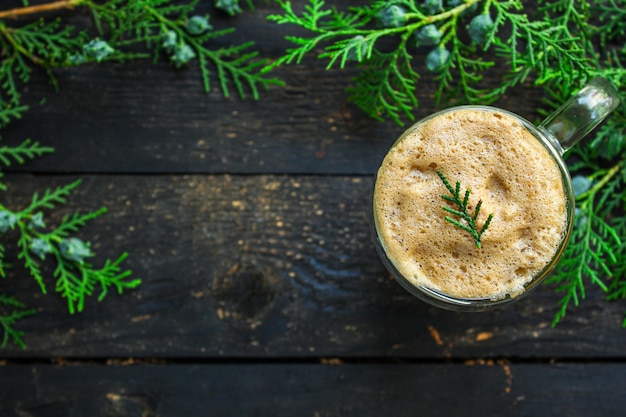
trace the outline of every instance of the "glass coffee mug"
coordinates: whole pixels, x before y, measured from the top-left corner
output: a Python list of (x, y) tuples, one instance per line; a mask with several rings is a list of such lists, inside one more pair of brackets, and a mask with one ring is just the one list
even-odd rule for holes
[[(596, 77), (538, 126), (508, 111), (488, 106), (458, 106), (438, 112), (418, 122), (405, 131), (387, 153), (376, 175), (372, 200), (372, 229), (377, 250), (384, 264), (400, 284), (414, 296), (435, 306), (457, 311), (482, 311), (506, 305), (527, 295), (547, 277), (557, 264), (568, 242), (574, 223), (575, 199), (571, 178), (562, 155), (596, 127), (619, 103), (618, 91), (607, 79)], [(460, 210), (442, 196), (453, 194), (455, 182), (457, 192), (465, 201), (470, 217), (474, 216), (477, 230), (486, 223), (488, 213), (494, 216), (482, 233), (480, 246), (467, 231), (450, 222), (451, 214), (443, 206)], [(467, 226), (467, 221), (457, 217), (458, 222)], [(442, 173), (453, 190), (443, 182)]]

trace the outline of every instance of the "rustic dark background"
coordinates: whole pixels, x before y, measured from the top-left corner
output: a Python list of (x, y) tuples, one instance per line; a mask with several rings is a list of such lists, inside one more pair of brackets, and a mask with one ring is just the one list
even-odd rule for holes
[[(127, 265), (144, 284), (122, 296), (112, 293), (103, 301), (89, 300), (82, 314), (68, 315), (65, 301), (53, 293), (44, 297), (17, 261), (1, 287), (39, 312), (20, 323), (28, 349), (10, 346), (0, 353), (0, 416), (75, 417), (92, 416), (157, 417), (198, 416), (453, 416), (621, 416), (626, 406), (626, 332), (620, 327), (625, 307), (623, 303), (608, 303), (591, 287), (582, 306), (572, 310), (556, 328), (550, 327), (560, 296), (548, 285), (508, 308), (481, 314), (461, 314), (439, 310), (415, 300), (392, 280), (379, 261), (370, 238), (368, 207), (372, 175), (387, 148), (404, 129), (392, 123), (373, 121), (347, 101), (345, 90), (356, 70), (324, 71), (325, 64), (311, 56), (301, 64), (280, 68), (273, 73), (287, 84), (261, 92), (261, 100), (224, 98), (214, 80), (212, 92), (204, 93), (199, 74), (193, 66), (176, 71), (166, 63), (112, 63), (55, 71), (61, 90), (56, 93), (43, 73), (35, 72), (23, 95), (32, 110), (1, 132), (4, 145), (30, 138), (55, 148), (55, 153), (7, 170), (2, 202), (14, 210), (27, 205), (33, 193), (83, 178), (67, 205), (49, 215), (51, 222), (69, 213), (107, 207), (109, 212), (80, 232), (97, 253), (96, 263), (129, 251)], [(283, 37), (295, 29), (266, 22), (266, 16), (279, 10), (272, 2), (257, 2), (257, 10), (231, 18), (216, 14), (214, 25), (234, 24), (238, 32), (218, 42), (233, 43), (254, 39), (261, 56), (276, 58), (289, 46)], [(540, 93), (520, 87), (496, 103), (531, 120), (539, 120)], [(435, 111), (433, 81), (427, 75), (419, 82), (417, 119)], [(81, 23), (87, 18), (79, 10), (62, 14)], [(355, 3), (337, 0), (339, 7)]]

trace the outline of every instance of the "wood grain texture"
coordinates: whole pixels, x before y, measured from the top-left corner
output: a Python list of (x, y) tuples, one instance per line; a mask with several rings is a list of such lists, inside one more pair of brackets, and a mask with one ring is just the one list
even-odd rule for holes
[[(111, 176), (86, 176), (67, 206), (48, 219), (51, 224), (65, 214), (107, 206), (111, 211), (86, 228), (82, 236), (93, 241), (99, 261), (129, 251), (128, 266), (145, 282), (140, 288), (120, 297), (112, 293), (101, 303), (88, 301), (85, 313), (68, 316), (64, 301), (52, 294), (43, 297), (23, 270), (16, 267), (2, 283), (3, 288), (39, 310), (39, 314), (24, 321), (20, 328), (26, 332), (27, 351), (11, 347), (2, 354), (7, 357), (112, 357), (301, 358), (311, 357), (380, 358), (386, 357), (427, 358), (515, 357), (530, 358), (625, 358), (626, 333), (620, 330), (624, 305), (608, 302), (590, 287), (588, 298), (554, 329), (549, 326), (559, 301), (554, 289), (546, 287), (504, 310), (477, 314), (460, 314), (435, 309), (413, 298), (391, 279), (379, 260), (371, 242), (368, 215), (370, 178), (343, 176), (249, 176), (211, 175), (159, 176)], [(40, 177), (14, 174), (7, 177), (10, 189), (6, 197), (14, 210), (27, 204), (33, 192), (73, 181), (75, 176)]]
[[(38, 312), (17, 325), (25, 333), (26, 351), (11, 346), (0, 352), (0, 417), (26, 417), (377, 416), (623, 416), (626, 332), (620, 330), (624, 303), (607, 303), (600, 292), (588, 287), (587, 299), (555, 328), (550, 327), (560, 297), (548, 286), (506, 309), (482, 314), (461, 314), (436, 309), (414, 299), (389, 277), (371, 243), (368, 214), (371, 177), (386, 150), (404, 128), (389, 122), (379, 123), (348, 102), (345, 90), (358, 70), (329, 70), (312, 54), (299, 64), (277, 69), (273, 74), (287, 84), (261, 92), (260, 101), (223, 96), (214, 77), (211, 92), (204, 93), (198, 70), (193, 65), (176, 71), (167, 62), (106, 63), (71, 69), (54, 69), (61, 90), (56, 93), (43, 73), (34, 71), (22, 98), (32, 109), (2, 131), (2, 145), (18, 144), (26, 137), (57, 149), (55, 153), (7, 170), (2, 203), (15, 210), (27, 205), (33, 193), (83, 178), (83, 184), (72, 194), (67, 205), (45, 216), (51, 225), (67, 214), (107, 207), (110, 211), (80, 232), (97, 254), (95, 265), (128, 250), (127, 265), (144, 284), (121, 296), (112, 292), (100, 303), (89, 299), (84, 312), (70, 316), (50, 277), (47, 284), (50, 294), (44, 295), (15, 259), (14, 232), (2, 236), (12, 267), (0, 286)], [(304, 32), (267, 22), (268, 14), (280, 12), (275, 2), (256, 1), (256, 11), (229, 18), (216, 12), (208, 0), (199, 3), (217, 28), (236, 25), (236, 33), (215, 40), (215, 47), (253, 40), (260, 56), (276, 60), (290, 45), (284, 35)], [(533, 89), (516, 88), (496, 103), (536, 122), (542, 95)], [(416, 120), (436, 111), (432, 76), (421, 66)], [(89, 18), (84, 9), (59, 13), (77, 27), (85, 27)], [(353, 0), (334, 0), (333, 4), (342, 9), (355, 4)], [(483, 86), (498, 82), (497, 66)], [(6, 0), (0, 8), (22, 5), (22, 0)], [(294, 8), (303, 8), (305, 1), (295, 1)]]
[[(298, 64), (283, 67), (270, 74), (286, 82), (285, 88), (276, 86), (262, 92), (260, 101), (221, 96), (216, 77), (212, 78), (212, 91), (204, 93), (199, 72), (192, 64), (178, 71), (166, 62), (154, 65), (148, 61), (121, 64), (109, 63), (54, 71), (60, 90), (56, 93), (43, 72), (36, 71), (24, 94), (24, 101), (32, 107), (22, 120), (14, 121), (2, 134), (8, 144), (30, 138), (54, 147), (57, 152), (21, 167), (10, 167), (23, 172), (122, 173), (228, 173), (373, 174), (385, 151), (404, 129), (391, 122), (382, 123), (372, 119), (348, 101), (346, 90), (358, 72), (354, 66), (326, 71), (326, 62), (316, 58), (315, 51)], [(242, 14), (232, 19), (213, 14), (216, 27), (235, 24), (235, 34), (215, 40), (215, 47), (255, 40), (260, 56), (274, 61), (292, 45), (283, 38), (287, 35), (308, 34), (290, 25), (279, 25), (267, 21), (267, 15), (281, 11), (274, 2), (258, 2), (256, 12)], [(517, 88), (496, 103), (535, 122), (542, 95), (530, 88)], [(420, 104), (414, 115), (417, 120), (435, 111), (435, 80), (420, 62), (425, 58), (416, 53), (416, 70), (422, 75), (416, 93)], [(78, 8), (74, 13), (65, 13), (78, 28), (86, 26), (88, 17)], [(486, 87), (498, 82), (496, 71), (483, 82)], [(334, 5), (343, 9), (353, 4), (349, 0), (337, 0)]]
[(219, 416), (223, 417), (270, 416), (290, 416), (336, 417), (393, 415), (399, 417), (421, 415), (448, 417), (452, 415), (550, 417), (563, 414), (571, 417), (596, 415), (606, 417), (623, 416), (623, 407), (618, 396), (612, 394), (626, 391), (623, 375), (626, 371), (625, 365), (514, 365), (502, 364), (480, 365), (411, 364), (399, 365), (275, 365), (252, 364), (248, 365), (191, 365), (87, 366), (16, 365), (0, 366), (0, 414), (4, 417), (37, 417), (44, 416), (81, 417), (172, 417)]

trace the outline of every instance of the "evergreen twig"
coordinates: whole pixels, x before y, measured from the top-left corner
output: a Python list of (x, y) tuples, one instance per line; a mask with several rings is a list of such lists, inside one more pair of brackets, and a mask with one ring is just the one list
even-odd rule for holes
[[(626, 0), (541, 0), (535, 3), (518, 0), (461, 0), (447, 1), (373, 0), (341, 11), (321, 0), (309, 0), (302, 12), (297, 12), (288, 0), (276, 0), (283, 11), (268, 17), (273, 22), (296, 26), (305, 30), (285, 38), (294, 45), (267, 68), (300, 63), (306, 55), (315, 54), (327, 63), (327, 68), (355, 68), (361, 71), (346, 89), (351, 94), (350, 99), (370, 116), (380, 120), (390, 119), (401, 125), (412, 119), (418, 104), (416, 92), (422, 79), (429, 79), (437, 85), (433, 104), (449, 103), (492, 104), (516, 86), (535, 88), (544, 93), (545, 107), (539, 110), (545, 115), (553, 111), (588, 81), (598, 75), (607, 78), (618, 88), (622, 104), (596, 132), (595, 136), (571, 151), (567, 161), (577, 183), (588, 186), (577, 193), (576, 227), (559, 265), (549, 281), (563, 297), (553, 324), (562, 319), (569, 306), (578, 304), (585, 295), (585, 285), (590, 282), (601, 289), (610, 300), (626, 299), (626, 223), (623, 219), (626, 209)], [(496, 66), (501, 77), (495, 78), (490, 69)], [(462, 218), (457, 226), (470, 228)]]
[[(280, 80), (269, 77), (259, 70), (268, 63), (252, 50), (253, 43), (216, 47), (213, 40), (232, 34), (234, 27), (217, 30), (209, 23), (209, 16), (195, 14), (199, 0), (183, 2), (172, 0), (111, 0), (104, 2), (88, 0), (59, 0), (36, 5), (23, 1), (24, 6), (0, 11), (0, 129), (19, 117), (28, 109), (22, 103), (22, 88), (29, 82), (33, 68), (42, 68), (47, 74), (56, 89), (55, 69), (112, 61), (126, 61), (153, 57), (155, 62), (165, 57), (176, 69), (197, 61), (205, 92), (209, 92), (215, 77), (224, 96), (228, 98), (233, 88), (242, 99), (250, 92), (254, 99), (260, 98), (259, 89), (282, 84)], [(131, 272), (121, 266), (127, 256), (126, 252), (98, 268), (86, 260), (94, 256), (90, 244), (74, 235), (87, 223), (106, 212), (105, 208), (88, 213), (65, 216), (55, 228), (46, 227), (43, 219), (44, 211), (58, 208), (79, 184), (79, 180), (40, 194), (34, 193), (28, 206), (15, 212), (0, 204), (0, 235), (11, 230), (17, 230), (18, 258), (45, 294), (49, 289), (44, 275), (43, 262), (54, 262), (55, 290), (66, 299), (70, 313), (82, 312), (87, 297), (99, 293), (98, 300), (102, 300), (112, 287), (119, 292), (139, 286), (142, 280), (130, 278)], [(12, 327), (19, 320), (33, 313), (12, 297), (0, 293), (0, 305), (16, 307), (9, 315), (0, 315), (4, 336), (1, 349), (11, 340), (23, 348), (22, 333)], [(51, 148), (27, 139), (18, 145), (0, 147), (0, 165), (8, 166), (52, 152)], [(90, 11), (93, 17), (93, 28), (97, 35), (94, 39), (86, 28), (81, 31), (43, 12), (78, 9)], [(231, 15), (241, 12), (237, 0), (216, 0), (215, 6)], [(5, 246), (0, 243), (0, 276), (6, 276)], [(23, 24), (20, 17), (42, 14), (40, 19)], [(0, 190), (6, 190), (6, 185), (0, 182)]]
[(472, 216), (469, 211), (469, 199), (471, 191), (467, 188), (464, 195), (461, 199), (461, 184), (458, 180), (455, 187), (452, 186), (442, 171), (438, 170), (437, 174), (451, 195), (442, 194), (441, 196), (443, 199), (456, 205), (459, 209), (454, 209), (448, 206), (443, 206), (443, 211), (459, 217), (465, 222), (461, 222), (449, 216), (445, 216), (445, 220), (457, 227), (469, 233), (474, 240), (475, 244), (478, 249), (482, 248), (481, 238), (483, 234), (488, 228), (493, 218), (494, 214), (489, 214), (482, 228), (478, 230), (476, 223), (482, 204), (482, 199), (477, 203)]
[(25, 317), (35, 314), (35, 310), (26, 308), (23, 303), (11, 296), (0, 294), (0, 306), (4, 310), (11, 309), (10, 313), (0, 314), (0, 325), (2, 326), (3, 332), (2, 342), (0, 344), (0, 349), (4, 349), (10, 341), (23, 349), (26, 347), (23, 338), (24, 332), (15, 330), (14, 325), (20, 320)]

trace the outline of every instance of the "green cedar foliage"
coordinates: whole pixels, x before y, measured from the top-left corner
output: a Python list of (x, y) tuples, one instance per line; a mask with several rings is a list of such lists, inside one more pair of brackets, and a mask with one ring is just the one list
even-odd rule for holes
[(26, 309), (23, 303), (10, 296), (0, 294), (0, 305), (3, 309), (10, 310), (10, 312), (6, 314), (0, 315), (0, 323), (3, 329), (3, 334), (2, 341), (0, 344), (1, 349), (5, 348), (10, 341), (24, 349), (25, 345), (23, 341), (23, 332), (14, 329), (14, 324), (21, 319), (34, 314), (36, 310), (32, 309)]
[[(413, 119), (413, 110), (418, 105), (415, 93), (424, 63), (437, 83), (436, 103), (462, 98), (465, 103), (486, 104), (493, 103), (512, 87), (527, 83), (566, 90), (561, 93), (571, 93), (594, 75), (604, 75), (613, 81), (623, 76), (600, 64), (591, 37), (603, 33), (603, 39), (613, 39), (612, 35), (587, 22), (592, 10), (585, 1), (541, 1), (537, 18), (531, 20), (521, 1), (474, 0), (438, 2), (437, 8), (429, 2), (406, 0), (378, 0), (366, 5), (350, 7), (348, 11), (340, 11), (321, 0), (310, 0), (301, 12), (295, 12), (291, 1), (277, 0), (284, 12), (268, 17), (279, 24), (291, 24), (307, 29), (311, 36), (286, 36), (295, 45), (265, 70), (284, 64), (300, 62), (305, 54), (321, 51), (317, 56), (327, 61), (327, 69), (335, 67), (344, 68), (354, 62), (362, 71), (348, 89), (352, 100), (368, 114), (377, 119), (391, 119), (400, 124)], [(494, 88), (482, 86), (487, 71), (497, 64), (506, 66), (507, 70)], [(622, 21), (613, 18), (605, 26), (623, 31)]]
[[(95, 219), (107, 211), (103, 208), (97, 211), (81, 214), (77, 213), (63, 217), (59, 224), (54, 227), (47, 226), (44, 216), (45, 211), (56, 209), (60, 205), (65, 204), (69, 195), (82, 182), (78, 180), (72, 183), (49, 190), (45, 190), (43, 194), (34, 193), (28, 206), (20, 210), (14, 211), (0, 204), (0, 233), (4, 241), (0, 246), (0, 277), (6, 277), (5, 243), (7, 239), (15, 237), (18, 250), (18, 258), (45, 295), (48, 291), (48, 280), (43, 271), (44, 262), (49, 262), (56, 265), (52, 274), (55, 281), (55, 290), (67, 299), (69, 313), (82, 312), (85, 299), (99, 290), (98, 301), (105, 297), (109, 288), (113, 287), (121, 294), (123, 290), (137, 287), (142, 282), (138, 279), (129, 279), (131, 272), (122, 268), (121, 264), (128, 255), (124, 253), (114, 260), (106, 260), (103, 267), (95, 268), (87, 259), (96, 255), (90, 250), (90, 245), (74, 235), (89, 221)], [(2, 348), (11, 340), (19, 346), (24, 347), (22, 332), (16, 331), (13, 326), (19, 319), (35, 313), (13, 297), (5, 294), (0, 294), (0, 319), (4, 332)], [(27, 140), (15, 147), (0, 147), (0, 163), (8, 167), (13, 161), (20, 163), (46, 153), (53, 152), (51, 148)], [(6, 185), (1, 184), (2, 190), (6, 190)]]
[[(287, 36), (294, 46), (271, 65), (250, 51), (251, 43), (212, 49), (211, 40), (230, 34), (233, 29), (214, 30), (208, 18), (194, 13), (198, 1), (144, 0), (112, 0), (108, 1), (68, 0), (67, 5), (89, 9), (93, 17), (94, 31), (81, 33), (57, 20), (42, 20), (20, 26), (11, 21), (0, 20), (0, 45), (4, 52), (0, 66), (0, 128), (27, 110), (21, 103), (21, 87), (28, 82), (32, 66), (44, 69), (55, 83), (53, 68), (117, 60), (152, 58), (154, 62), (167, 58), (175, 68), (197, 63), (206, 92), (211, 88), (211, 75), (216, 76), (223, 95), (228, 96), (233, 88), (242, 98), (249, 91), (255, 99), (259, 97), (259, 88), (282, 83), (265, 73), (278, 66), (300, 62), (305, 55), (315, 53), (327, 62), (327, 69), (357, 65), (361, 73), (347, 89), (351, 100), (371, 116), (380, 120), (390, 119), (400, 124), (413, 120), (413, 111), (418, 105), (416, 93), (420, 77), (432, 77), (437, 86), (435, 104), (456, 102), (491, 104), (516, 85), (540, 87), (546, 92), (546, 114), (597, 74), (606, 77), (616, 85), (626, 103), (626, 26), (626, 0), (540, 0), (529, 12), (520, 0), (376, 0), (341, 11), (325, 4), (323, 0), (310, 0), (298, 13), (288, 0), (276, 0), (284, 12), (268, 17), (279, 24), (292, 24), (308, 30), (310, 36)], [(562, 319), (569, 306), (576, 305), (585, 297), (587, 284), (595, 284), (611, 300), (626, 298), (626, 221), (623, 216), (626, 206), (626, 107), (623, 103), (588, 142), (570, 152), (568, 163), (578, 185), (576, 228), (559, 268), (549, 281), (563, 297), (553, 324)], [(56, 287), (68, 300), (70, 309), (81, 310), (83, 300), (73, 288), (91, 295), (94, 279), (62, 268), (54, 272), (61, 283)], [(82, 259), (90, 254), (89, 245), (72, 241), (58, 242), (54, 249), (38, 236), (31, 236), (32, 250), (60, 254), (61, 259)], [(119, 260), (105, 263), (100, 275), (113, 285), (124, 280), (119, 271)], [(9, 161), (36, 156), (39, 145), (26, 142), (18, 152), (4, 152)], [(215, 1), (215, 7), (233, 16), (241, 11), (237, 0)], [(484, 81), (493, 66), (504, 69), (501, 79)], [(16, 213), (7, 211), (0, 219), (14, 225)], [(82, 285), (68, 285), (79, 275), (85, 280)]]
[[(216, 47), (214, 40), (228, 35), (235, 31), (233, 27), (217, 30), (209, 22), (210, 16), (195, 14), (200, 0), (183, 2), (171, 0), (111, 0), (104, 2), (85, 0), (69, 0), (65, 2), (57, 2), (59, 9), (88, 10), (92, 15), (93, 27), (79, 30), (57, 18), (41, 18), (33, 22), (23, 24), (20, 19), (0, 20), (0, 47), (3, 52), (0, 68), (0, 123), (5, 124), (10, 118), (14, 118), (27, 109), (21, 104), (21, 88), (29, 82), (33, 66), (48, 72), (53, 85), (57, 85), (53, 70), (57, 68), (77, 66), (106, 61), (126, 61), (138, 59), (167, 60), (176, 68), (192, 64), (198, 65), (205, 91), (209, 92), (211, 88), (211, 78), (215, 77), (224, 96), (228, 97), (234, 91), (242, 98), (250, 94), (255, 99), (259, 99), (259, 89), (283, 83), (277, 79), (268, 77), (259, 70), (268, 63), (258, 57), (258, 53), (252, 50), (253, 42), (246, 42), (236, 45)], [(235, 0), (224, 4), (232, 11), (239, 10)], [(36, 14), (36, 6), (31, 6), (29, 10)]]
[[(597, 286), (611, 300), (626, 298), (626, 191), (626, 11), (626, 0), (545, 0), (524, 3), (520, 0), (375, 0), (340, 11), (322, 0), (310, 0), (302, 7), (295, 7), (287, 0), (276, 0), (282, 9), (282, 13), (269, 16), (270, 20), (282, 25), (293, 25), (307, 30), (304, 34), (286, 36), (294, 46), (265, 69), (300, 62), (306, 54), (315, 54), (327, 63), (327, 69), (354, 66), (361, 70), (347, 90), (353, 102), (371, 117), (381, 120), (390, 119), (401, 125), (414, 119), (413, 111), (418, 105), (416, 92), (420, 78), (430, 77), (436, 84), (435, 104), (449, 103), (492, 104), (515, 86), (531, 86), (544, 90), (546, 103), (543, 113), (548, 114), (595, 76), (604, 76), (619, 89), (622, 104), (595, 133), (594, 137), (569, 152), (568, 159), (569, 168), (578, 184), (586, 183), (586, 189), (577, 192), (576, 227), (558, 269), (548, 281), (562, 297), (553, 324), (562, 319), (570, 306), (579, 304), (590, 284)], [(501, 78), (494, 79), (491, 69), (497, 65)]]
[[(224, 97), (229, 97), (233, 88), (243, 99), (249, 90), (255, 100), (259, 98), (259, 87), (268, 88), (271, 84), (281, 85), (280, 81), (274, 78), (268, 78), (259, 71), (268, 62), (258, 58), (258, 53), (251, 50), (253, 42), (216, 48), (211, 43), (214, 39), (226, 36), (234, 31), (233, 27), (217, 30), (209, 23), (209, 17), (194, 15), (199, 0), (180, 2), (169, 0), (112, 0), (102, 3), (98, 3), (87, 0), (80, 0), (79, 4), (91, 9), (99, 39), (105, 39), (110, 47), (119, 54), (111, 53), (111, 59), (124, 59), (131, 53), (122, 51), (130, 50), (141, 44), (156, 62), (166, 56), (176, 68), (195, 61), (199, 68), (205, 91), (209, 91), (211, 87), (210, 79), (214, 70)], [(241, 11), (236, 1), (215, 2), (217, 7), (232, 15)]]
[[(34, 67), (46, 71), (54, 88), (58, 87), (55, 69), (114, 61), (123, 62), (137, 59), (168, 60), (175, 69), (194, 64), (198, 66), (204, 89), (208, 94), (215, 78), (224, 97), (229, 97), (234, 90), (242, 99), (249, 94), (255, 99), (259, 99), (259, 89), (283, 83), (277, 79), (268, 77), (259, 70), (268, 63), (252, 50), (253, 41), (227, 46), (214, 46), (216, 39), (225, 37), (234, 31), (233, 27), (217, 30), (212, 27), (209, 16), (196, 14), (200, 1), (152, 0), (110, 0), (106, 1), (74, 0), (50, 2), (42, 5), (56, 9), (87, 11), (92, 15), (92, 27), (80, 30), (49, 14), (35, 20), (13, 19), (17, 17), (36, 15), (43, 9), (24, 0), (21, 8), (0, 10), (0, 129), (29, 109), (22, 103), (22, 90), (29, 81)], [(88, 222), (102, 215), (107, 209), (64, 217), (58, 225), (46, 228), (43, 211), (59, 208), (80, 181), (46, 191), (41, 195), (35, 193), (29, 206), (14, 212), (0, 203), (0, 233), (4, 241), (0, 246), (0, 276), (6, 276), (5, 239), (17, 235), (18, 258), (45, 294), (48, 290), (50, 278), (44, 275), (43, 263), (55, 264), (53, 275), (55, 291), (66, 299), (69, 313), (82, 312), (86, 298), (97, 293), (100, 301), (111, 287), (119, 292), (139, 286), (140, 280), (130, 278), (130, 272), (121, 267), (127, 253), (106, 262), (98, 269), (87, 260), (94, 256), (89, 244), (74, 235)], [(33, 312), (12, 296), (0, 294), (0, 322), (3, 326), (4, 337), (0, 347), (5, 347), (10, 340), (24, 348), (22, 333), (14, 329), (15, 323)], [(25, 161), (53, 151), (35, 142), (26, 139), (20, 146), (0, 146), (0, 165), (4, 166)], [(215, 0), (214, 7), (232, 16), (242, 11), (237, 0)], [(0, 190), (6, 190), (6, 185), (0, 181)], [(252, 8), (251, 0), (247, 0), (248, 7)]]

